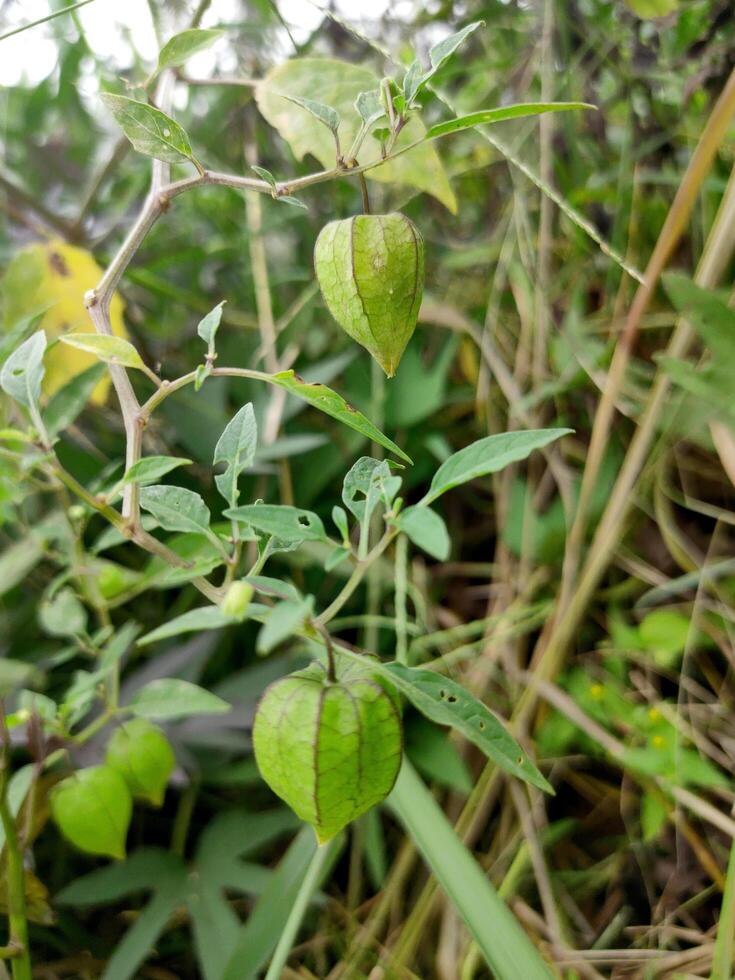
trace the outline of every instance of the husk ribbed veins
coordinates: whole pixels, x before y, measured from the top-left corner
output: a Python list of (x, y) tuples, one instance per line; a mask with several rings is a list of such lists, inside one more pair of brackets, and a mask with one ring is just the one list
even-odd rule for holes
[(299, 817), (314, 826), (319, 844), (329, 840), (350, 822), (386, 797), (392, 788), (399, 771), (402, 751), (402, 729), (397, 701), (365, 670), (347, 670), (337, 683), (329, 683), (320, 665), (313, 666), (272, 684), (265, 693), (255, 717), (253, 736), (255, 755), (261, 774), (272, 790), (292, 808)]
[(415, 226), (404, 214), (393, 213), (385, 215), (361, 215), (328, 224), (319, 235), (315, 248), (315, 269), (323, 295), (331, 313), (347, 333), (373, 355), (390, 378), (394, 375), (401, 357), (414, 331), (422, 298), (424, 279), (424, 246), (422, 237)]

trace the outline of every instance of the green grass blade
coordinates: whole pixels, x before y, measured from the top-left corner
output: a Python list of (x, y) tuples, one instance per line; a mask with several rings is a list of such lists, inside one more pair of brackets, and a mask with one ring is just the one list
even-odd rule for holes
[(493, 888), (479, 865), (458, 837), (434, 798), (408, 762), (404, 760), (400, 775), (388, 803), (414, 841), (441, 886), (477, 943), (486, 962), (498, 980), (549, 980), (551, 974), (541, 957), (508, 908)]
[(265, 980), (279, 980), (288, 958), (290, 951), (293, 946), (308, 905), (318, 887), (330, 854), (335, 850), (335, 839), (316, 848), (279, 940), (269, 967)]
[(725, 888), (723, 896), (717, 933), (710, 980), (727, 980), (732, 976), (733, 960), (735, 956), (735, 841), (733, 841), (729, 858)]

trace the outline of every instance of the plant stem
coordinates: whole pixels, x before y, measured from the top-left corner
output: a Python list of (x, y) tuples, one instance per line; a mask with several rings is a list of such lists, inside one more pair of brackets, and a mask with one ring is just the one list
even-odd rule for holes
[(352, 595), (359, 585), (367, 572), (376, 559), (381, 556), (391, 542), (399, 533), (397, 529), (389, 529), (363, 561), (358, 562), (350, 577), (340, 592), (326, 610), (314, 620), (314, 624), (317, 628), (326, 624), (336, 615)]
[(0, 718), (3, 736), (2, 757), (0, 773), (0, 819), (5, 835), (7, 905), (8, 909), (9, 946), (18, 950), (12, 959), (12, 980), (31, 980), (32, 975), (28, 937), (25, 891), (25, 876), (22, 855), (15, 820), (8, 804), (7, 792), (9, 759), (8, 758), (8, 738), (4, 714)]
[(725, 889), (722, 901), (713, 958), (712, 970), (710, 976), (711, 980), (728, 980), (732, 974), (733, 961), (735, 957), (735, 840), (732, 841), (728, 865)]
[(280, 980), (310, 900), (318, 887), (321, 874), (333, 849), (334, 839), (316, 849), (275, 950), (264, 980)]
[(366, 179), (363, 173), (358, 174), (359, 179), (362, 199), (363, 213), (367, 215), (371, 214), (371, 207)]

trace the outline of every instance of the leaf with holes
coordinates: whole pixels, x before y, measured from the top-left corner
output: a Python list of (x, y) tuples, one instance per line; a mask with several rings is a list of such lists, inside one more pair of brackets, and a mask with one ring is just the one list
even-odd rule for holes
[(486, 706), (453, 680), (421, 668), (410, 668), (397, 663), (376, 664), (374, 670), (392, 681), (396, 688), (424, 715), (438, 724), (455, 728), (493, 760), (505, 771), (548, 792), (553, 792), (552, 788), (517, 742), (507, 731), (502, 723)]
[(46, 348), (46, 334), (40, 329), (20, 345), (6, 360), (0, 372), (0, 386), (10, 396), (28, 408), (37, 411), (44, 372), (43, 359)]
[(235, 521), (242, 522), (258, 531), (275, 537), (283, 541), (325, 541), (327, 537), (321, 519), (313, 512), (285, 505), (253, 504), (229, 509), (224, 512), (225, 516)]
[(123, 96), (106, 93), (102, 95), (103, 102), (108, 107), (135, 149), (141, 153), (169, 163), (191, 162), (200, 168), (193, 155), (187, 134), (179, 124), (165, 113), (145, 103)]

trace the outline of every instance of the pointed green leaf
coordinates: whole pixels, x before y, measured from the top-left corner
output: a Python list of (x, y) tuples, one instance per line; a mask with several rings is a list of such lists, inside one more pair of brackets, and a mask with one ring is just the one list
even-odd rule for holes
[(553, 792), (549, 784), (514, 738), (508, 733), (503, 724), (487, 707), (456, 682), (431, 671), (419, 668), (410, 668), (398, 663), (380, 664), (378, 672), (392, 680), (399, 692), (427, 717), (438, 724), (455, 728), (491, 758), (505, 771), (548, 792)]
[(399, 515), (397, 525), (409, 538), (416, 545), (420, 547), (433, 557), (440, 561), (444, 561), (449, 557), (450, 549), (450, 540), (446, 525), (443, 520), (436, 512), (425, 506), (414, 506), (408, 508)]
[(664, 285), (671, 301), (680, 313), (687, 317), (713, 355), (717, 366), (730, 373), (735, 359), (735, 311), (728, 304), (727, 299), (710, 290), (701, 287), (683, 275), (670, 273), (664, 276)]
[(45, 332), (40, 329), (20, 345), (5, 361), (0, 372), (0, 386), (10, 396), (28, 408), (37, 411), (44, 372), (43, 359), (47, 344)]
[[(325, 167), (333, 167), (335, 151), (333, 136), (325, 126), (283, 98), (283, 94), (299, 97), (306, 92), (310, 98), (335, 108), (341, 118), (338, 133), (342, 147), (349, 149), (364, 122), (354, 110), (354, 103), (361, 93), (378, 89), (381, 80), (369, 69), (337, 59), (308, 57), (292, 59), (270, 70), (256, 88), (256, 99), (260, 112), (288, 143), (298, 160), (311, 153)], [(457, 203), (446, 172), (434, 147), (425, 143), (367, 172), (366, 177), (370, 180), (413, 187), (433, 195), (452, 212), (456, 211)], [(406, 124), (396, 142), (397, 150), (420, 141), (425, 133), (425, 126), (415, 115)], [(381, 160), (381, 145), (372, 133), (365, 139), (359, 154), (360, 163), (365, 163)]]
[(440, 69), (466, 39), (479, 28), (484, 27), (485, 21), (478, 21), (470, 24), (463, 28), (459, 31), (445, 38), (430, 48), (429, 53), (430, 62), (433, 70), (432, 74)]
[(355, 101), (355, 108), (359, 114), (365, 126), (370, 126), (386, 114), (380, 95), (380, 89), (375, 89), (367, 91), (360, 92)]
[(43, 414), (43, 418), (48, 434), (53, 437), (68, 428), (76, 419), (88, 403), (93, 390), (106, 370), (104, 363), (93, 364), (93, 365), (72, 379), (52, 396)]
[(393, 442), (378, 429), (361, 413), (348, 404), (342, 396), (323, 384), (307, 382), (290, 370), (276, 374), (264, 376), (265, 380), (284, 389), (365, 436), (372, 441), (376, 442), (407, 462), (412, 463), (411, 459)]
[(558, 428), (503, 433), (486, 437), (473, 443), (454, 454), (440, 466), (433, 478), (429, 491), (420, 503), (425, 504), (429, 503), (448, 490), (475, 478), (500, 471), (510, 464), (527, 458), (531, 452), (544, 446), (573, 431), (570, 429)]
[(192, 28), (181, 32), (172, 37), (162, 48), (159, 54), (158, 65), (158, 71), (171, 67), (181, 66), (194, 54), (207, 48), (224, 34), (221, 30)]
[(184, 488), (172, 486), (156, 485), (142, 488), (140, 495), (140, 506), (152, 515), (164, 530), (202, 533), (209, 534), (210, 528), (210, 512), (200, 495)]
[(432, 140), (459, 131), (481, 125), (490, 124), (516, 118), (543, 114), (553, 112), (587, 109), (597, 109), (594, 105), (576, 102), (536, 103), (519, 104), (474, 112), (433, 126), (427, 131), (426, 140)]
[(288, 600), (277, 603), (268, 615), (260, 632), (257, 639), (256, 650), (261, 653), (269, 653), (282, 642), (299, 631), (312, 612), (313, 604), (311, 596), (304, 599)]
[(275, 537), (283, 541), (322, 541), (327, 539), (321, 519), (313, 512), (285, 505), (254, 504), (237, 507), (225, 511), (224, 515), (233, 520), (244, 523), (258, 531)]
[(277, 182), (274, 176), (271, 172), (264, 168), (256, 165), (252, 165), (251, 168), (260, 178), (264, 180), (275, 190), (277, 189)]
[(75, 348), (95, 355), (102, 361), (126, 367), (143, 370), (144, 364), (136, 348), (129, 342), (119, 337), (86, 333), (67, 334), (59, 338), (61, 342)]
[(179, 163), (183, 161), (195, 162), (187, 134), (179, 124), (165, 113), (145, 103), (123, 96), (107, 93), (102, 95), (103, 102), (108, 107), (135, 149), (141, 153), (169, 163)]
[(328, 128), (332, 133), (336, 135), (340, 122), (340, 117), (338, 112), (329, 105), (306, 98), (281, 93), (282, 97), (295, 104), (300, 106), (306, 110)]
[(203, 688), (184, 680), (172, 678), (162, 678), (150, 682), (137, 692), (127, 706), (136, 716), (154, 720), (171, 720), (203, 714), (219, 714), (228, 712), (232, 708), (227, 702)]
[(226, 426), (215, 448), (213, 464), (226, 463), (227, 467), (224, 473), (215, 476), (215, 483), (220, 493), (231, 507), (235, 507), (239, 495), (238, 480), (241, 473), (252, 465), (257, 448), (257, 426), (252, 403), (247, 403), (236, 414)]
[(214, 307), (199, 323), (197, 327), (197, 334), (208, 346), (208, 351), (213, 354), (215, 347), (215, 339), (221, 320), (223, 307), (226, 301), (224, 299)]
[(125, 472), (120, 486), (125, 486), (131, 484), (146, 485), (154, 483), (166, 474), (179, 467), (192, 464), (192, 459), (162, 456), (150, 456), (139, 460)]
[(238, 622), (239, 618), (228, 614), (218, 606), (210, 605), (188, 611), (172, 619), (141, 637), (138, 641), (138, 646), (145, 646), (164, 639), (190, 632), (198, 632), (219, 629)]
[(87, 625), (87, 612), (71, 588), (62, 588), (50, 600), (44, 599), (38, 607), (38, 616), (41, 627), (48, 635), (60, 637), (76, 636), (83, 633)]

